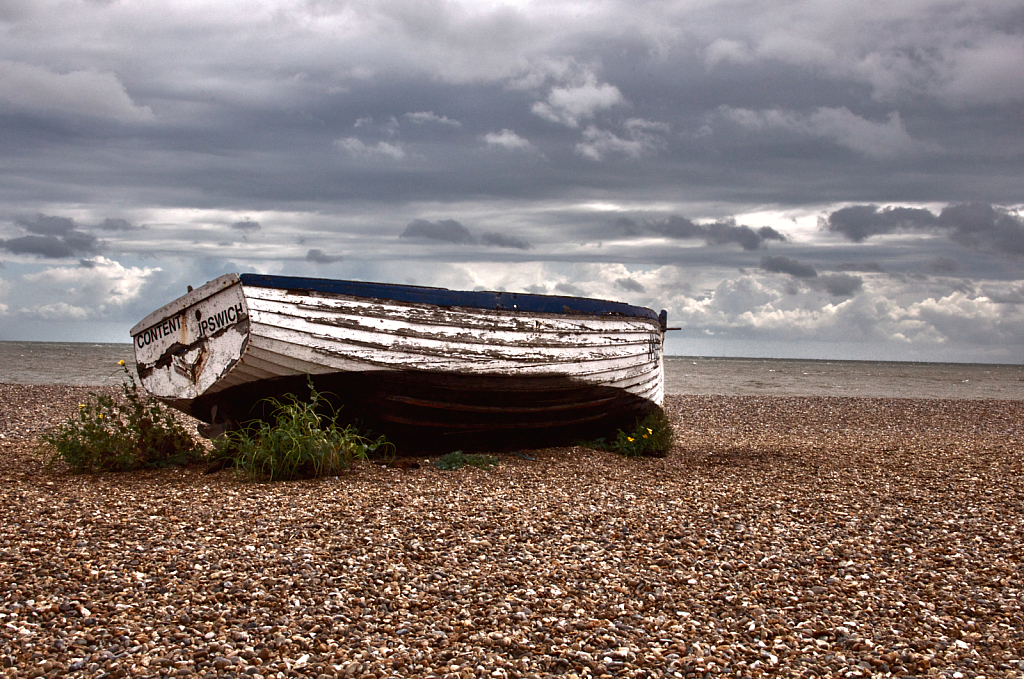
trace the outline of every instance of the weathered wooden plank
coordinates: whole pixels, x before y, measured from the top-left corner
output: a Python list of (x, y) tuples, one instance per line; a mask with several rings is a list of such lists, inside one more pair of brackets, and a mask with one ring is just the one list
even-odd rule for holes
[(583, 317), (520, 311), (491, 311), (484, 314), (477, 310), (468, 310), (455, 307), (439, 307), (381, 300), (363, 300), (352, 298), (305, 297), (281, 290), (247, 288), (247, 296), (251, 307), (270, 310), (274, 304), (300, 310), (360, 318), (387, 323), (396, 322), (395, 308), (405, 309), (398, 318), (403, 322), (446, 328), (482, 328), (491, 331), (506, 330), (520, 332), (536, 331), (543, 326), (556, 333), (605, 333), (609, 328), (608, 322), (629, 322), (648, 331), (651, 326), (658, 327), (658, 321), (647, 318), (634, 318), (622, 316)]
[[(492, 430), (509, 437), (544, 431), (568, 433), (588, 424), (613, 423), (663, 401), (663, 325), (650, 309), (593, 300), (525, 295), (452, 293), (452, 298), (483, 306), (469, 307), (422, 303), (421, 299), (444, 299), (443, 290), (398, 286), (404, 301), (329, 293), (329, 289), (363, 289), (365, 284), (339, 285), (317, 280), (317, 290), (284, 289), (281, 279), (224, 276), (153, 312), (132, 331), (143, 384), (160, 398), (209, 422), (217, 405), (221, 418), (243, 418), (262, 396), (302, 391), (310, 374), (324, 387), (336, 387), (343, 396), (339, 402), (361, 416), (398, 427), (394, 432), (417, 442), (416, 427), (426, 428), (446, 442), (473, 441), (476, 435)], [(552, 313), (563, 306), (600, 309), (600, 314)], [(271, 288), (243, 283), (247, 280), (270, 281)], [(384, 294), (390, 287), (373, 283), (374, 294)], [(516, 308), (516, 300), (541, 311)], [(484, 308), (494, 301), (500, 308)]]

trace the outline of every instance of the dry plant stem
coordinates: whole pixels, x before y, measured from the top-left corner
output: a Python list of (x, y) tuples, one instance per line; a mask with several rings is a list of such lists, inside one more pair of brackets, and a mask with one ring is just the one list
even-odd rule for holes
[(199, 469), (74, 477), (47, 469), (32, 455), (40, 429), (72, 413), (81, 396), (72, 388), (0, 386), (0, 674), (20, 677), (80, 670), (87, 676), (550, 676), (858, 676), (917, 675), (1020, 678), (1024, 653), (1024, 472), (1024, 403), (1005, 401), (922, 401), (878, 399), (670, 397), (666, 409), (676, 428), (676, 444), (666, 459), (631, 459), (581, 448), (534, 451), (535, 463), (507, 455), (494, 471), (440, 472), (427, 463), (412, 472), (362, 463), (340, 478), (285, 484), (243, 485), (228, 473), (204, 477)]

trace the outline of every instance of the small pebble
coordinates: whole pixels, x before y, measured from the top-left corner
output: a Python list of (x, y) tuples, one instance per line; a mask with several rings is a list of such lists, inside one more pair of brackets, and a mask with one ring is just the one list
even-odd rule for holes
[(72, 415), (90, 388), (0, 385), (0, 676), (73, 673), (108, 676), (371, 677), (420, 676), (859, 676), (918, 675), (1019, 678), (1024, 654), (1024, 577), (1024, 402), (839, 398), (668, 396), (665, 407), (676, 428), (676, 445), (667, 458), (630, 460), (581, 447), (544, 449), (502, 457), (496, 470), (444, 472), (426, 464), (388, 468), (366, 463), (333, 480), (267, 484), (244, 484), (225, 472), (205, 476), (200, 468), (74, 477), (43, 464), (37, 455), (38, 433)]

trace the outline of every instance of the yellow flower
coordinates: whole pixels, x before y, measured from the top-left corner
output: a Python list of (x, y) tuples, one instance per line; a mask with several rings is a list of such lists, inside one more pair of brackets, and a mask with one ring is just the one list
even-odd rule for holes
[(83, 409), (85, 408), (85, 404), (80, 404), (82, 403), (78, 404), (79, 409)]
[(123, 359), (118, 362), (119, 367), (120, 366), (124, 366), (125, 365), (125, 361)]
[(648, 438), (648, 436), (649, 435), (645, 434), (643, 436), (644, 439)]
[(649, 434), (653, 434), (653, 432), (651, 428), (647, 428), (648, 435)]
[(632, 437), (627, 437), (627, 439), (629, 442), (633, 442), (634, 440), (634, 438)]
[(101, 412), (98, 416), (99, 419), (102, 419), (104, 416)]

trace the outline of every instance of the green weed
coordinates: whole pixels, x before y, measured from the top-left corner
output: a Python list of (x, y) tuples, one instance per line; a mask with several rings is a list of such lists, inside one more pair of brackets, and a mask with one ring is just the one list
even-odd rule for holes
[(73, 473), (121, 471), (184, 465), (201, 460), (205, 455), (205, 450), (173, 415), (156, 400), (140, 391), (123, 360), (118, 363), (123, 373), (121, 398), (93, 393), (87, 402), (79, 405), (77, 415), (42, 436), (42, 453), (51, 465), (62, 459)]
[(481, 454), (468, 454), (464, 453), (460, 450), (449, 453), (438, 459), (435, 463), (435, 467), (440, 470), (449, 471), (460, 469), (466, 466), (471, 466), (486, 470), (493, 468), (498, 464), (498, 459), (492, 456)]
[(674, 433), (668, 417), (660, 407), (650, 411), (645, 417), (637, 420), (633, 428), (628, 431), (618, 429), (612, 441), (602, 438), (584, 443), (587, 447), (610, 451), (628, 457), (650, 456), (655, 457), (665, 457), (670, 449), (674, 438)]
[(251, 481), (274, 481), (331, 476), (348, 469), (354, 461), (367, 459), (371, 455), (393, 455), (395, 447), (382, 436), (374, 440), (363, 437), (354, 426), (340, 426), (337, 422), (337, 413), (332, 410), (330, 416), (319, 414), (330, 407), (310, 381), (311, 398), (307, 403), (290, 394), (285, 395), (283, 400), (273, 398), (265, 399), (272, 408), (274, 424), (261, 420), (250, 421), (235, 431), (229, 432), (217, 440), (217, 457), (230, 459), (238, 470)]

